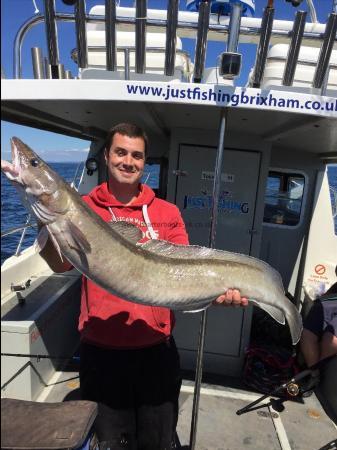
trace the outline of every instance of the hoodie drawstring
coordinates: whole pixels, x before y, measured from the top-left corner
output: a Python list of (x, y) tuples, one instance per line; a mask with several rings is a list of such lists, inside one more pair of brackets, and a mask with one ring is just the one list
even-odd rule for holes
[(154, 230), (150, 221), (148, 213), (147, 206), (145, 203), (142, 207), (143, 216), (148, 229), (151, 237), (151, 239), (157, 239), (156, 234)]

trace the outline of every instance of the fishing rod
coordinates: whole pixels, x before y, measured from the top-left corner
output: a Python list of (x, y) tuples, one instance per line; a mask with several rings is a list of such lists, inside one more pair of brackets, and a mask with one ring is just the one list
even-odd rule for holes
[(72, 360), (79, 361), (81, 357), (77, 356), (57, 356), (49, 355), (31, 354), (11, 353), (5, 353), (1, 352), (1, 356), (15, 357), (30, 358), (36, 358), (36, 359), (38, 363), (41, 359), (60, 360)]
[(279, 406), (285, 401), (290, 399), (289, 398), (279, 399), (272, 399), (267, 403), (257, 406), (261, 402), (269, 397), (273, 396), (277, 396), (278, 394), (286, 392), (289, 396), (295, 398), (300, 394), (305, 392), (309, 389), (302, 391), (299, 381), (300, 381), (308, 377), (311, 377), (314, 373), (316, 371), (322, 367), (336, 355), (331, 355), (306, 369), (302, 371), (286, 382), (277, 387), (271, 392), (263, 395), (256, 400), (252, 402), (244, 407), (236, 411), (236, 415), (241, 415), (245, 413), (253, 411), (260, 408), (270, 406), (275, 407), (274, 409), (278, 410)]

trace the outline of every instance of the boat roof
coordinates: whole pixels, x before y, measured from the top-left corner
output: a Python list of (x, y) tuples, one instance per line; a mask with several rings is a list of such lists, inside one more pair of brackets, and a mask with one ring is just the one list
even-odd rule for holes
[[(260, 89), (207, 85), (159, 82), (114, 80), (96, 80), (2, 80), (3, 93), (2, 102), (3, 119), (22, 124), (41, 128), (78, 137), (96, 139), (103, 138), (113, 122), (126, 120), (137, 122), (154, 133), (165, 137), (172, 129), (179, 128), (213, 130), (218, 130), (221, 108), (226, 106), (228, 110), (228, 131), (234, 133), (241, 133), (243, 126), (247, 137), (253, 135), (276, 146), (291, 148), (315, 154), (322, 158), (337, 157), (337, 98), (294, 92), (274, 90), (264, 91)], [(240, 104), (240, 98), (266, 97), (271, 105), (261, 105)], [(176, 95), (187, 94), (187, 88), (195, 98), (164, 98), (170, 90)], [(202, 93), (207, 95), (220, 95), (220, 102), (212, 98), (202, 101)], [(320, 109), (312, 110), (303, 105), (319, 105)], [(138, 90), (136, 94), (130, 91), (131, 87)], [(328, 112), (326, 105), (333, 110)], [(140, 93), (141, 89), (148, 94)]]

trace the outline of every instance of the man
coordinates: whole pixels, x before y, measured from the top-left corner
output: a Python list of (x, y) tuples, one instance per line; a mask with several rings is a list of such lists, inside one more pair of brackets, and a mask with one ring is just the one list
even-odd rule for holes
[[(83, 276), (79, 328), (81, 335), (80, 364), (81, 398), (98, 402), (99, 412), (96, 427), (101, 449), (128, 448), (132, 449), (161, 450), (170, 449), (178, 418), (178, 400), (181, 383), (179, 357), (172, 335), (174, 324), (174, 314), (166, 308), (146, 306), (129, 302), (108, 293)], [(157, 238), (180, 244), (188, 244), (188, 237), (178, 207), (155, 197), (154, 193), (148, 186), (140, 184), (145, 164), (148, 142), (146, 134), (137, 126), (130, 124), (119, 124), (110, 130), (106, 141), (105, 160), (107, 165), (108, 181), (98, 186), (88, 195), (82, 198), (106, 222), (127, 221), (139, 227), (144, 234), (141, 242)], [(41, 253), (54, 271), (61, 272), (71, 269), (71, 265), (65, 261), (61, 261), (50, 241)], [(239, 291), (231, 289), (214, 301), (219, 304), (247, 305), (247, 298), (241, 298)]]

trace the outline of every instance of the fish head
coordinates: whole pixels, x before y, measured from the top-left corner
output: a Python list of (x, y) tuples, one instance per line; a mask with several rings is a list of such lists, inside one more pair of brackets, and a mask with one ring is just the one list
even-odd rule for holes
[(36, 216), (42, 223), (50, 223), (57, 214), (65, 212), (69, 206), (69, 198), (61, 184), (65, 184), (58, 174), (51, 169), (30, 147), (23, 143), (20, 139), (13, 137), (11, 141), (12, 162), (1, 160), (1, 169), (5, 176), (11, 181), (18, 191), (24, 203)]

